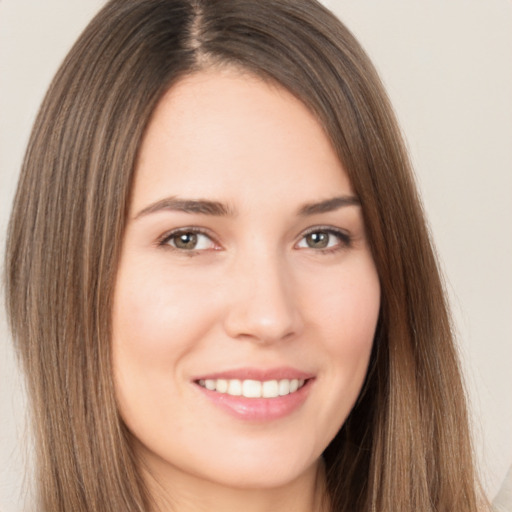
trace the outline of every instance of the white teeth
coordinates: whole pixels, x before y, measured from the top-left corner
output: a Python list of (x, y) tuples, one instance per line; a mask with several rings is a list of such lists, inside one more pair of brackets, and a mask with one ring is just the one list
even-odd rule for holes
[(217, 379), (216, 384), (216, 390), (221, 393), (226, 393), (228, 389), (228, 381), (223, 379)]
[(285, 379), (280, 381), (279, 382), (279, 387), (278, 392), (280, 396), (284, 396), (290, 393), (290, 381)]
[(262, 384), (260, 381), (250, 380), (244, 380), (242, 386), (242, 396), (250, 398), (257, 398), (261, 397)]
[(230, 380), (229, 382), (228, 389), (227, 393), (234, 396), (238, 396), (242, 395), (242, 384), (240, 380)]
[(262, 389), (262, 396), (265, 398), (273, 398), (279, 396), (279, 386), (277, 380), (273, 380), (271, 381), (267, 381), (263, 382)]
[(224, 379), (207, 379), (198, 381), (199, 385), (209, 390), (234, 396), (243, 396), (247, 398), (274, 398), (280, 396), (284, 396), (295, 392), (305, 384), (305, 379), (287, 379), (263, 381), (252, 380)]

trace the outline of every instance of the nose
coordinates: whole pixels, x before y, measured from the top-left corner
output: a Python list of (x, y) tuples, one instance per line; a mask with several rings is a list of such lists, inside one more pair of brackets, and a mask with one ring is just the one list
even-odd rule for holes
[(244, 262), (236, 266), (228, 280), (229, 284), (227, 292), (230, 298), (225, 316), (224, 329), (231, 338), (243, 339), (262, 344), (274, 343), (286, 339), (290, 339), (302, 332), (304, 324), (299, 305), (297, 291), (292, 277), (284, 262), (275, 257), (265, 255)]

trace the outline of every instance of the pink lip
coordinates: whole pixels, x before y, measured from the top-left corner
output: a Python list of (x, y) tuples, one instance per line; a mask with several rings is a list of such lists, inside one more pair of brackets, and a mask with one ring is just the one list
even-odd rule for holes
[(249, 379), (262, 381), (288, 379), (301, 379), (305, 380), (313, 378), (314, 374), (306, 372), (290, 367), (281, 367), (265, 369), (247, 367), (245, 368), (239, 368), (203, 375), (193, 378), (194, 381), (213, 379), (213, 380), (220, 379), (232, 380), (230, 379), (247, 380)]
[[(301, 407), (306, 400), (312, 387), (314, 380), (314, 375), (296, 369), (284, 367), (264, 370), (251, 368), (244, 368), (205, 375), (193, 380), (198, 390), (213, 404), (238, 419), (255, 422), (266, 422), (279, 419), (288, 416)], [(248, 398), (241, 396), (234, 396), (209, 390), (199, 385), (198, 381), (208, 379), (235, 379), (244, 380), (248, 379), (264, 381), (269, 380), (294, 379), (303, 379), (307, 382), (297, 391), (288, 395), (271, 398)]]

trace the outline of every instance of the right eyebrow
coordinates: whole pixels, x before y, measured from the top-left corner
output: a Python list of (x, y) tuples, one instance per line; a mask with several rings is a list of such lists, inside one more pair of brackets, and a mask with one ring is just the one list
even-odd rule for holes
[(235, 211), (226, 204), (216, 201), (200, 199), (183, 199), (175, 197), (167, 197), (149, 205), (137, 213), (133, 218), (136, 219), (154, 213), (162, 211), (177, 211), (186, 213), (219, 216), (235, 216)]
[(308, 203), (300, 208), (299, 213), (302, 216), (306, 216), (330, 212), (346, 206), (360, 206), (360, 201), (356, 196), (348, 195), (344, 195), (331, 198), (321, 201), (313, 203)]

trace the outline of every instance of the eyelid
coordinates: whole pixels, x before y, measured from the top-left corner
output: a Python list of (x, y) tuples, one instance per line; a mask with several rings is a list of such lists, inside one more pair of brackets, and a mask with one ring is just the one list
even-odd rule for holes
[[(156, 242), (156, 246), (166, 248), (190, 255), (210, 250), (218, 250), (222, 248), (220, 244), (209, 230), (204, 228), (200, 228), (195, 226), (187, 226), (176, 228), (166, 232), (157, 238)], [(302, 232), (294, 247), (299, 249), (303, 249), (296, 246), (307, 236), (313, 233), (320, 232), (325, 232), (338, 238), (340, 243), (330, 247), (316, 249), (309, 248), (317, 252), (334, 252), (351, 246), (352, 242), (352, 236), (346, 230), (328, 225), (318, 225), (309, 228)], [(186, 234), (191, 233), (201, 235), (207, 237), (215, 247), (211, 249), (192, 249), (188, 250), (182, 249), (172, 246), (169, 242), (172, 238), (182, 234)]]
[[(218, 250), (221, 246), (211, 232), (206, 229), (193, 226), (186, 226), (184, 227), (176, 228), (166, 232), (156, 239), (156, 244), (157, 246), (183, 253), (192, 254), (212, 250)], [(188, 250), (182, 249), (172, 246), (169, 242), (171, 239), (181, 234), (186, 234), (190, 233), (204, 236), (210, 239), (212, 243), (215, 247), (211, 249), (192, 249)]]
[(295, 245), (296, 246), (307, 236), (314, 233), (320, 232), (324, 232), (337, 237), (341, 242), (335, 246), (317, 249), (311, 248), (310, 249), (317, 252), (333, 252), (347, 248), (351, 246), (353, 240), (351, 235), (345, 230), (333, 226), (327, 225), (319, 225), (317, 226), (313, 226), (307, 229), (301, 233), (299, 240)]

